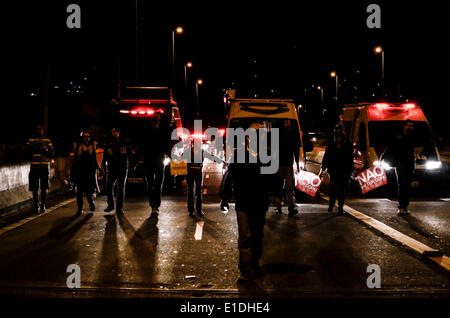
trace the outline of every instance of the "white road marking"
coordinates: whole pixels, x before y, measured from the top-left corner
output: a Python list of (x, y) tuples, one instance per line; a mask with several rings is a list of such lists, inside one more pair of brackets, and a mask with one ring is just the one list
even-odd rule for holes
[(196, 224), (196, 228), (194, 236), (195, 240), (202, 240), (202, 235), (204, 223), (204, 221), (198, 221)]
[(76, 198), (73, 198), (66, 200), (59, 203), (47, 209), (45, 213), (39, 214), (34, 215), (16, 222), (16, 223), (12, 224), (1, 229), (0, 230), (0, 235), (2, 235), (9, 231), (21, 226), (36, 219), (53, 211), (61, 207), (71, 203), (76, 200)]
[[(421, 254), (433, 253), (440, 252), (398, 231), (377, 220), (362, 213), (352, 208), (347, 205), (344, 205), (344, 211), (356, 219), (363, 222), (369, 226), (377, 230), (395, 240), (412, 249)], [(445, 255), (436, 257), (428, 256), (427, 257), (443, 267), (448, 270), (450, 270), (450, 258)], [(321, 193), (320, 192), (321, 197), (328, 201), (329, 201), (329, 197)]]
[(441, 200), (446, 202), (450, 202), (450, 198), (441, 198)]

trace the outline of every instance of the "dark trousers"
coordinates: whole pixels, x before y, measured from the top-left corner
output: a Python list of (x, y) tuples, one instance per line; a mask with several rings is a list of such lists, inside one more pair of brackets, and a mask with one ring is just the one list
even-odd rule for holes
[(412, 171), (409, 169), (395, 168), (396, 178), (397, 176), (398, 192), (398, 200), (399, 204), (398, 208), (401, 209), (407, 209), (409, 204), (410, 192), (411, 183), (412, 177)]
[(82, 210), (83, 208), (83, 195), (85, 192), (87, 200), (90, 205), (94, 204), (93, 198), (93, 194), (94, 190), (93, 187), (88, 181), (84, 180), (80, 180), (77, 184), (77, 204), (78, 210)]
[[(187, 184), (188, 190), (187, 188), (188, 200), (188, 211), (193, 213), (194, 209), (194, 193), (196, 196), (196, 210), (201, 212), (202, 208), (202, 189), (203, 177), (202, 168), (188, 168), (187, 180)], [(195, 184), (195, 193), (194, 190), (194, 182)]]
[(250, 275), (253, 270), (258, 267), (259, 260), (263, 251), (263, 238), (265, 219), (265, 211), (255, 211), (247, 212), (236, 210), (238, 229), (239, 269), (242, 275)]
[(344, 175), (338, 174), (331, 174), (329, 175), (330, 179), (330, 197), (329, 206), (332, 207), (335, 205), (336, 199), (337, 197), (338, 203), (338, 207), (340, 210), (343, 209), (344, 203), (344, 196), (346, 183), (348, 179), (348, 177)]
[(164, 180), (164, 173), (165, 167), (162, 162), (157, 164), (146, 167), (146, 177), (145, 175), (146, 180), (148, 196), (149, 203), (152, 208), (159, 208), (161, 203), (162, 192), (162, 188)]
[(118, 187), (117, 199), (117, 203), (116, 207), (118, 210), (122, 209), (125, 195), (125, 189), (127, 177), (127, 169), (123, 169), (124, 171), (107, 171), (106, 182), (107, 203), (109, 207), (114, 207), (114, 196), (113, 192), (116, 182)]

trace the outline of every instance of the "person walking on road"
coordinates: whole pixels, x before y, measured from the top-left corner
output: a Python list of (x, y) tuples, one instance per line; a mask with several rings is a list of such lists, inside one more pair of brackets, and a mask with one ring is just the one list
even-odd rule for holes
[(170, 135), (160, 125), (161, 118), (159, 113), (155, 113), (151, 120), (151, 127), (142, 149), (143, 153), (144, 161), (145, 177), (147, 186), (148, 198), (151, 209), (151, 217), (155, 217), (159, 215), (159, 209), (161, 204), (163, 181), (164, 183), (165, 164), (164, 162), (167, 157), (170, 157)]
[[(299, 170), (300, 140), (300, 136), (294, 133), (291, 122), (288, 118), (283, 121), (283, 129), (280, 135), (279, 153), (279, 169), (277, 174), (279, 182), (280, 189), (282, 189), (284, 184), (286, 192), (286, 201), (288, 206), (289, 216), (292, 216), (298, 214), (298, 210), (296, 208), (294, 192), (294, 187), (295, 183), (294, 176), (294, 159), (296, 164), (295, 166), (298, 172)], [(281, 205), (281, 198), (276, 197), (275, 200), (277, 207), (277, 213), (282, 214)]]
[[(26, 144), (26, 148), (29, 155), (30, 161), (29, 184), (29, 191), (31, 191), (33, 196), (34, 208), (34, 213), (44, 213), (46, 210), (45, 206), (47, 191), (49, 188), (49, 168), (50, 162), (54, 157), (54, 151), (52, 143), (50, 139), (44, 136), (43, 126), (39, 125), (36, 128), (36, 136), (29, 138)], [(39, 189), (41, 190), (40, 201), (39, 200)]]
[(104, 152), (102, 163), (102, 167), (106, 172), (106, 182), (107, 204), (107, 208), (103, 211), (110, 212), (114, 210), (114, 187), (117, 183), (118, 189), (116, 204), (116, 213), (119, 215), (124, 213), (123, 208), (123, 203), (125, 195), (125, 189), (129, 166), (132, 155), (130, 143), (120, 137), (120, 130), (116, 127), (111, 128), (111, 139), (105, 143)]
[(398, 187), (398, 202), (399, 202), (397, 215), (401, 216), (409, 214), (408, 209), (412, 176), (414, 172), (414, 144), (412, 138), (412, 134), (414, 130), (414, 122), (408, 119), (404, 123), (400, 132), (396, 136), (394, 140), (382, 155), (380, 159), (395, 168)]
[[(259, 158), (258, 153), (249, 148), (249, 142), (247, 138), (244, 144), (237, 147), (244, 147), (246, 161), (243, 163), (236, 162), (237, 152), (241, 150), (235, 149), (234, 158), (229, 165), (227, 172), (222, 180), (220, 195), (222, 200), (220, 206), (225, 206), (231, 200), (233, 193), (235, 198), (235, 205), (238, 227), (238, 237), (239, 263), (240, 275), (238, 279), (238, 283), (245, 283), (262, 275), (259, 265), (259, 260), (262, 255), (263, 249), (263, 236), (265, 220), (265, 216), (268, 209), (270, 188), (274, 185), (273, 179), (273, 175), (262, 174), (260, 170), (262, 165), (258, 159), (256, 163), (250, 163), (249, 156), (255, 156)], [(257, 130), (262, 127), (260, 123), (253, 123), (250, 127)]]
[(76, 185), (77, 201), (77, 208), (78, 206), (77, 214), (80, 215), (84, 213), (83, 208), (83, 194), (86, 194), (90, 209), (90, 211), (95, 211), (95, 204), (92, 197), (96, 187), (96, 170), (100, 170), (96, 157), (96, 148), (91, 139), (91, 134), (88, 132), (82, 132), (82, 140), (81, 144), (77, 145), (74, 152), (74, 159), (71, 174), (71, 178)]
[[(196, 201), (195, 208), (198, 216), (202, 217), (205, 214), (202, 210), (202, 202), (203, 180), (203, 162), (204, 158), (203, 149), (197, 145), (193, 139), (190, 146), (191, 155), (191, 159), (187, 166), (187, 182), (188, 210), (189, 216), (194, 217), (194, 194), (196, 197)], [(195, 184), (195, 192), (194, 189), (194, 182)]]
[(319, 177), (322, 178), (324, 172), (328, 173), (330, 181), (330, 196), (328, 212), (332, 212), (337, 196), (338, 204), (338, 212), (340, 216), (344, 214), (343, 205), (344, 207), (344, 190), (353, 171), (353, 151), (351, 145), (346, 140), (346, 135), (345, 131), (341, 129), (336, 129), (334, 136), (334, 141), (331, 141), (326, 148), (321, 167), (321, 171), (319, 173)]

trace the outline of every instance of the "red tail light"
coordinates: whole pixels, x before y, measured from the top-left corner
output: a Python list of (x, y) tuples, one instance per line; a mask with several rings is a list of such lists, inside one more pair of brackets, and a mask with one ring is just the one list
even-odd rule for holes
[(225, 134), (225, 129), (221, 128), (223, 129), (219, 129), (218, 132), (219, 136), (224, 136)]

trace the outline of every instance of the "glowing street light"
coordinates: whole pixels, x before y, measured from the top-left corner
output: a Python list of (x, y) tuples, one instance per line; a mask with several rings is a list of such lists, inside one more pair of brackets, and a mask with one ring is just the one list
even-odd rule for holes
[(335, 77), (336, 79), (336, 103), (337, 101), (337, 94), (339, 79), (338, 81), (338, 76), (336, 72), (331, 72), (330, 75), (331, 77)]
[(184, 29), (180, 26), (173, 29), (172, 30), (172, 71), (172, 83), (173, 89), (174, 89), (176, 85), (175, 76), (175, 33), (180, 34), (182, 34), (184, 30), (182, 30)]
[(376, 55), (377, 54), (381, 54), (381, 65), (382, 68), (381, 73), (381, 93), (383, 100), (384, 98), (384, 49), (380, 46), (377, 46), (374, 50)]
[(196, 102), (197, 114), (197, 118), (199, 118), (199, 91), (198, 87), (203, 84), (203, 80), (202, 79), (198, 79), (196, 82)]

